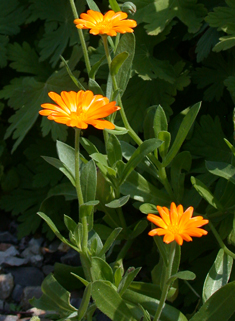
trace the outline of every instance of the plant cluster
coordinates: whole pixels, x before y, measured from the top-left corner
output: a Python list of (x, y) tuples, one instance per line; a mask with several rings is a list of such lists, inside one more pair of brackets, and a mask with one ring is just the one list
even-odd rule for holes
[[(42, 284), (43, 296), (39, 299), (33, 299), (32, 304), (39, 308), (58, 311), (58, 319), (94, 320), (97, 307), (113, 321), (176, 321), (220, 321), (233, 320), (235, 312), (235, 285), (233, 267), (235, 236), (235, 169), (234, 124), (235, 74), (234, 65), (235, 5), (233, 0), (220, 1), (180, 0), (134, 0), (130, 2), (78, 0), (0, 0), (0, 66), (4, 75), (0, 92), (1, 132), (1, 210), (16, 215), (19, 222), (19, 238), (40, 229), (50, 240), (55, 236), (81, 254), (81, 267), (73, 267), (57, 264), (53, 275), (49, 275)], [(85, 287), (81, 305), (78, 310), (70, 304), (70, 290)], [(157, 226), (148, 233), (150, 229), (147, 219)]]

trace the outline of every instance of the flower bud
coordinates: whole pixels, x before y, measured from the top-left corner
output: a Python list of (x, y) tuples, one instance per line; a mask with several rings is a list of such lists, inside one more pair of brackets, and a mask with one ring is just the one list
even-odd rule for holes
[(132, 15), (135, 14), (135, 13), (137, 9), (135, 4), (131, 2), (125, 2), (121, 7), (121, 9), (122, 11)]

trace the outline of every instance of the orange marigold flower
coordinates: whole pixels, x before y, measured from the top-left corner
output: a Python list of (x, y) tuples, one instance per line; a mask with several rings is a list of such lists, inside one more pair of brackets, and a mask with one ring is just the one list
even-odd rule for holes
[(102, 119), (120, 109), (120, 107), (116, 106), (116, 101), (109, 102), (108, 98), (101, 95), (95, 95), (90, 90), (85, 91), (81, 90), (77, 92), (71, 91), (70, 92), (62, 91), (60, 95), (54, 92), (49, 92), (48, 95), (56, 104), (46, 103), (40, 106), (45, 109), (39, 111), (39, 114), (45, 116), (50, 120), (53, 120), (58, 123), (62, 123), (72, 127), (76, 127), (82, 129), (86, 129), (89, 124), (93, 126), (98, 129), (114, 129), (115, 125), (109, 121)]
[(176, 207), (175, 202), (171, 202), (170, 211), (165, 207), (156, 206), (161, 218), (153, 214), (148, 214), (147, 219), (156, 225), (160, 227), (152, 230), (148, 233), (151, 236), (160, 235), (164, 235), (163, 241), (167, 244), (175, 240), (179, 245), (182, 245), (184, 240), (188, 242), (192, 240), (191, 236), (196, 237), (200, 237), (203, 235), (207, 235), (208, 232), (205, 229), (198, 228), (210, 222), (201, 216), (192, 217), (193, 213), (193, 207), (189, 207), (184, 213), (182, 204)]
[(109, 11), (104, 15), (98, 11), (88, 10), (87, 13), (83, 13), (80, 15), (80, 19), (75, 19), (74, 22), (78, 29), (90, 29), (90, 33), (94, 35), (101, 35), (106, 34), (110, 36), (116, 36), (118, 32), (123, 34), (128, 32), (131, 33), (133, 32), (133, 28), (137, 26), (136, 20), (126, 19), (129, 16), (124, 12), (116, 12), (116, 13), (112, 10)]

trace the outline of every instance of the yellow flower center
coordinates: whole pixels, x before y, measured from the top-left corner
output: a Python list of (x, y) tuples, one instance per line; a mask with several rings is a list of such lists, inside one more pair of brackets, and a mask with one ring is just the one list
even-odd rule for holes
[(169, 225), (168, 228), (168, 230), (174, 234), (179, 234), (179, 226), (177, 225), (173, 226), (175, 225)]

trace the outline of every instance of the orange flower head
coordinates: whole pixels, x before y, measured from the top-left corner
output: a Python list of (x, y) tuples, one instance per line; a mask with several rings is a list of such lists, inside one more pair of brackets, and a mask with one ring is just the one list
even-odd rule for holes
[(183, 245), (183, 240), (188, 241), (186, 242), (192, 241), (192, 237), (200, 237), (203, 235), (207, 235), (208, 232), (200, 227), (210, 222), (201, 216), (192, 217), (193, 213), (193, 207), (189, 207), (184, 213), (182, 204), (177, 207), (174, 202), (171, 202), (170, 211), (165, 207), (156, 206), (161, 217), (153, 214), (148, 214), (147, 219), (159, 227), (150, 231), (148, 234), (151, 236), (164, 235), (163, 241), (168, 244), (175, 240), (179, 245)]
[(136, 20), (126, 19), (129, 16), (124, 12), (116, 12), (116, 13), (112, 10), (109, 11), (104, 15), (98, 11), (88, 10), (87, 13), (83, 13), (80, 15), (80, 19), (75, 19), (74, 22), (78, 29), (90, 29), (90, 33), (94, 35), (103, 35), (105, 34), (111, 36), (115, 36), (119, 33), (133, 33), (133, 28), (137, 26)]
[(102, 119), (120, 109), (120, 107), (116, 105), (116, 101), (109, 102), (109, 99), (100, 95), (95, 95), (89, 90), (86, 91), (81, 90), (77, 92), (71, 91), (70, 92), (62, 91), (60, 95), (54, 92), (49, 92), (48, 95), (56, 104), (48, 103), (42, 104), (41, 107), (45, 109), (39, 111), (39, 114), (45, 116), (50, 120), (53, 120), (58, 123), (66, 124), (67, 126), (80, 128), (81, 129), (86, 129), (89, 124), (93, 126), (98, 129), (114, 129), (115, 125), (109, 121)]

